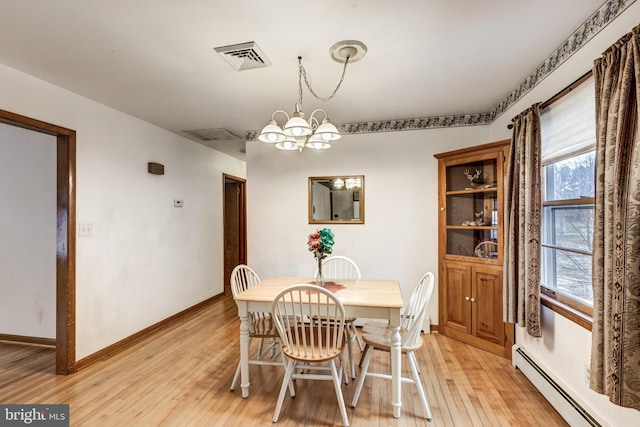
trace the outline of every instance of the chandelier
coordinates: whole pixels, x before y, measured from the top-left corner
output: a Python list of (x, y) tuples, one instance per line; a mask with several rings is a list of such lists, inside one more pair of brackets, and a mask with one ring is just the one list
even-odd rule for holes
[[(309, 91), (316, 99), (324, 102), (334, 97), (339, 89), (344, 79), (348, 64), (359, 61), (366, 54), (367, 48), (363, 43), (353, 40), (337, 42), (330, 49), (331, 56), (336, 62), (344, 63), (342, 74), (339, 82), (333, 92), (327, 98), (319, 97), (312, 88), (305, 69), (302, 64), (302, 58), (298, 56), (298, 80), (299, 94), (298, 101), (295, 105), (295, 109), (291, 116), (282, 110), (277, 110), (272, 113), (271, 119), (259, 134), (258, 139), (264, 142), (274, 144), (276, 148), (283, 150), (297, 150), (302, 151), (303, 148), (326, 149), (331, 147), (331, 142), (341, 138), (336, 126), (332, 124), (325, 110), (320, 108), (314, 110), (307, 120), (302, 109), (302, 99), (303, 95), (302, 86), (303, 79)], [(285, 126), (280, 126), (276, 120), (278, 114), (286, 116)], [(321, 114), (321, 121), (314, 115)]]

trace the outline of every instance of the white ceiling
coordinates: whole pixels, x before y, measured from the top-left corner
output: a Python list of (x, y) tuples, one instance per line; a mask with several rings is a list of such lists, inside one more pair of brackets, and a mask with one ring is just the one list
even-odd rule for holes
[[(323, 106), (335, 124), (487, 112), (493, 109), (603, 4), (604, 0), (325, 0), (321, 1), (279, 0), (112, 0), (106, 1), (66, 0), (48, 1), (2, 0), (0, 19), (0, 63), (19, 70), (177, 133), (187, 130), (224, 128), (243, 138), (247, 131), (261, 130), (276, 108), (291, 112), (298, 97), (297, 56), (301, 56), (316, 93), (327, 97), (339, 81), (342, 65), (330, 59), (329, 48), (340, 40), (356, 39), (368, 46), (366, 58), (349, 66), (344, 83), (335, 98), (321, 105), (304, 89), (304, 112)], [(213, 48), (254, 40), (272, 63), (271, 67), (236, 71)], [(244, 140), (206, 144), (243, 159)]]

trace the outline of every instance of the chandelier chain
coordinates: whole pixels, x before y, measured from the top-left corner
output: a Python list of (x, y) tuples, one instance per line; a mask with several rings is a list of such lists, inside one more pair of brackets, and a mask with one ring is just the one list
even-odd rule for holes
[(316, 94), (313, 89), (311, 85), (310, 78), (307, 74), (306, 70), (301, 62), (301, 57), (298, 57), (299, 63), (299, 103), (302, 107), (302, 99), (303, 95), (302, 88), (302, 81), (304, 78), (304, 81), (311, 94), (317, 99), (324, 102), (329, 100), (334, 97), (341, 86), (344, 80), (348, 63), (350, 58), (347, 55), (344, 65), (341, 77), (336, 87), (329, 97), (321, 97)]

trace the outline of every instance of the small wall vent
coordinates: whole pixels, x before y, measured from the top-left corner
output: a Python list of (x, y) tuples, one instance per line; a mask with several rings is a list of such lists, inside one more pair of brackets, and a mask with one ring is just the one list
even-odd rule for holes
[(239, 44), (217, 47), (214, 49), (238, 71), (248, 69), (266, 67), (272, 64), (254, 41)]

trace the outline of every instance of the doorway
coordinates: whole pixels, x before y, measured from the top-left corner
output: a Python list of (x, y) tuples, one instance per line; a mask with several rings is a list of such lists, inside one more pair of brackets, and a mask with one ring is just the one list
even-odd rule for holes
[(226, 174), (223, 174), (223, 194), (224, 254), (224, 277), (223, 281), (225, 295), (230, 291), (230, 276), (234, 267), (239, 264), (246, 264), (247, 260), (246, 217), (246, 195), (245, 190), (246, 180), (241, 178)]
[(76, 149), (76, 131), (6, 111), (0, 109), (0, 122), (30, 130), (56, 136), (56, 274), (56, 374), (65, 375), (76, 372), (75, 349), (75, 250), (76, 244), (75, 237), (76, 217), (75, 213)]

